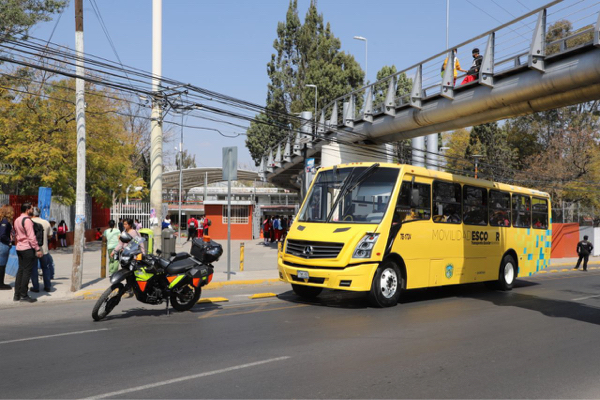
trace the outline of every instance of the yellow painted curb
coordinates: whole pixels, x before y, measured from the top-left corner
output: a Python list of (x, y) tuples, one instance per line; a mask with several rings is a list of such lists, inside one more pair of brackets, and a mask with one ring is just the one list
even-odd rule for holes
[(279, 279), (262, 279), (258, 280), (240, 280), (232, 281), (216, 282), (212, 282), (208, 285), (202, 288), (205, 290), (209, 290), (221, 288), (224, 286), (237, 285), (249, 285), (258, 284), (271, 283), (275, 283), (279, 282)]
[(204, 298), (199, 300), (198, 303), (211, 303), (222, 302), (226, 302), (230, 301), (226, 298), (222, 297), (215, 297), (211, 298)]
[(276, 294), (274, 293), (259, 293), (257, 294), (252, 295), (248, 298), (253, 299), (258, 299), (263, 298), (276, 297)]

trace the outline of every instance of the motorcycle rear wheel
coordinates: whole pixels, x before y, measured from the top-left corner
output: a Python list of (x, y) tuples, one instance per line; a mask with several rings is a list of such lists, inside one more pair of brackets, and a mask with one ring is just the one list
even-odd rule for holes
[(125, 288), (123, 284), (117, 283), (112, 285), (103, 293), (97, 301), (94, 307), (92, 312), (92, 316), (95, 321), (98, 321), (106, 317), (118, 304), (122, 296), (125, 292)]
[(197, 303), (200, 298), (201, 294), (201, 287), (195, 287), (188, 285), (183, 287), (176, 292), (172, 292), (170, 299), (172, 305), (175, 310), (180, 311), (188, 311)]

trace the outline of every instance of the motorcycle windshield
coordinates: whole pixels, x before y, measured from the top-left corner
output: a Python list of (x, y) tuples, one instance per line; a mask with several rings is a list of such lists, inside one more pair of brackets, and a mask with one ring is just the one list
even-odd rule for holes
[(141, 252), (141, 244), (145, 242), (145, 239), (142, 237), (136, 237), (124, 247), (123, 252), (123, 256), (127, 257), (128, 256), (137, 254)]

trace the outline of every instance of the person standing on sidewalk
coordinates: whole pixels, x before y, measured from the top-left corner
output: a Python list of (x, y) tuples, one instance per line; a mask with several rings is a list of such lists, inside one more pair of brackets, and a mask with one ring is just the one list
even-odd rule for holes
[(21, 205), (21, 214), (15, 221), (16, 243), (16, 247), (19, 265), (15, 283), (15, 291), (13, 300), (32, 303), (38, 301), (28, 295), (28, 283), (30, 279), (33, 268), (37, 262), (37, 258), (41, 258), (43, 254), (37, 242), (31, 217), (33, 214), (33, 207), (31, 203), (27, 202)]
[(198, 222), (197, 219), (192, 216), (188, 221), (188, 237), (186, 242), (192, 239), (196, 238), (198, 226)]
[(111, 219), (109, 222), (109, 229), (106, 229), (103, 234), (107, 241), (107, 251), (109, 255), (109, 277), (113, 277), (111, 276), (118, 271), (119, 265), (119, 261), (112, 256), (110, 256), (118, 245), (119, 241), (120, 230), (115, 227), (115, 221)]
[(10, 250), (12, 246), (13, 234), (12, 222), (14, 217), (14, 211), (12, 206), (8, 205), (5, 205), (0, 208), (0, 290), (10, 290), (12, 289), (10, 285), (4, 283), (5, 274)]
[(578, 242), (577, 247), (577, 251), (579, 258), (576, 265), (573, 269), (578, 269), (583, 258), (583, 271), (587, 271), (587, 267), (589, 256), (592, 252), (594, 246), (588, 241), (588, 237), (586, 234), (583, 241)]
[[(39, 207), (33, 207), (33, 216), (32, 221), (41, 225), (44, 231), (44, 235), (42, 249), (43, 256), (39, 260), (39, 267), (41, 268), (42, 272), (44, 287), (44, 292), (50, 292), (51, 288), (51, 279), (52, 275), (51, 268), (52, 263), (48, 245), (50, 239), (52, 235), (52, 229), (49, 222), (40, 217), (41, 213)], [(39, 292), (39, 281), (38, 274), (32, 272), (31, 277), (32, 286), (31, 291), (36, 293)], [(38, 268), (33, 268), (36, 273)]]

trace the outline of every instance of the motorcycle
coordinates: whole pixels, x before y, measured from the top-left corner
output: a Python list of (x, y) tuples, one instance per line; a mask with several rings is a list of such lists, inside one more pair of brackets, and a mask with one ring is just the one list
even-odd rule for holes
[(171, 253), (169, 259), (162, 259), (160, 250), (157, 251), (158, 256), (143, 254), (142, 248), (143, 238), (133, 238), (125, 232), (121, 234), (120, 239), (125, 245), (122, 251), (117, 254), (121, 269), (111, 277), (111, 285), (98, 299), (92, 311), (92, 316), (95, 322), (105, 318), (119, 303), (126, 292), (132, 291), (138, 301), (148, 304), (157, 305), (166, 301), (167, 314), (169, 314), (169, 302), (176, 311), (188, 311), (199, 301), (201, 294), (201, 288), (211, 282), (214, 270), (212, 263), (218, 261), (223, 252), (222, 246), (206, 237), (202, 240), (193, 239), (191, 253)]

